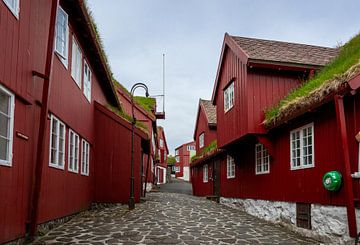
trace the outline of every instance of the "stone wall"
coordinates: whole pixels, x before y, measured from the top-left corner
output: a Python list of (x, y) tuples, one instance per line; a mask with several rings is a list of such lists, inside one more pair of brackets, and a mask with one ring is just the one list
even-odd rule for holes
[[(347, 216), (345, 207), (329, 206), (314, 204), (311, 205), (311, 224), (312, 228), (311, 230), (300, 228), (296, 226), (296, 203), (286, 202), (281, 202), (262, 200), (247, 199), (227, 198), (220, 197), (220, 203), (230, 207), (244, 211), (252, 215), (274, 223), (280, 224), (302, 235), (316, 239), (325, 242), (330, 242), (336, 244), (353, 244), (353, 239), (349, 238), (348, 231)], [(360, 224), (360, 211), (358, 208), (356, 211), (358, 230), (359, 232)]]

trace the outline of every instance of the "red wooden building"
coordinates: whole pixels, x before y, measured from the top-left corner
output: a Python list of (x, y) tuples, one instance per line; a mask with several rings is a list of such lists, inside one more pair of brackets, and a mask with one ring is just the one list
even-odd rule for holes
[[(217, 134), (216, 127), (217, 127), (216, 108), (211, 101), (207, 100), (200, 99), (199, 102), (197, 115), (194, 133), (194, 139), (196, 143), (196, 149), (197, 157), (201, 159), (197, 168), (192, 162), (191, 165), (191, 180), (193, 188), (193, 194), (200, 196), (209, 196), (213, 195), (214, 190), (213, 188), (219, 186), (214, 184), (215, 181), (219, 181), (221, 179), (213, 180), (215, 176), (213, 173), (215, 167), (214, 162), (209, 159), (204, 160), (206, 156), (210, 156), (214, 158), (214, 149), (209, 148), (210, 144), (213, 144), (216, 149)], [(216, 193), (219, 190), (215, 190)]]
[(167, 159), (169, 152), (165, 135), (164, 127), (158, 126), (157, 129), (157, 138), (158, 144), (157, 161), (158, 159), (156, 166), (156, 174), (157, 184), (164, 184), (166, 183), (167, 169)]
[(195, 142), (190, 142), (180, 146), (175, 149), (175, 157), (176, 161), (175, 166), (175, 177), (178, 178), (183, 179), (187, 181), (190, 181), (190, 161), (192, 156), (196, 154), (195, 146)]
[[(359, 225), (359, 213), (357, 209), (359, 197), (359, 182), (357, 178), (359, 170), (359, 144), (355, 137), (360, 131), (358, 106), (359, 100), (357, 93), (360, 77), (354, 69), (342, 76), (341, 82), (331, 80), (308, 96), (297, 101), (284, 109), (271, 121), (265, 121), (264, 110), (275, 105), (293, 89), (309, 78), (338, 55), (338, 49), (291, 43), (230, 36), (226, 33), (211, 102), (217, 107), (217, 139), (219, 150), (192, 163), (194, 175), (194, 194), (199, 195), (219, 194), (214, 191), (219, 189), (220, 201), (228, 205), (237, 206), (250, 213), (275, 222), (280, 222), (302, 233), (324, 239), (338, 239), (333, 241), (340, 242), (356, 235), (356, 225)], [(333, 170), (339, 171), (343, 177), (343, 186), (337, 192), (330, 192), (323, 187), (323, 174)], [(206, 170), (203, 166), (212, 164), (216, 161), (220, 161), (220, 168), (209, 172), (220, 177), (217, 188), (205, 187), (205, 183), (200, 183)], [(209, 181), (215, 177), (209, 175)]]
[[(112, 80), (111, 74), (91, 18), (83, 1), (77, 0), (34, 0), (30, 1), (14, 0), (0, 1), (0, 28), (2, 35), (0, 42), (0, 195), (0, 243), (7, 242), (24, 236), (28, 231), (33, 232), (37, 225), (85, 210), (94, 202), (116, 202), (127, 203), (129, 198), (130, 178), (131, 124), (107, 108), (121, 108)], [(135, 200), (139, 201), (141, 189), (140, 169), (143, 156), (149, 153), (150, 136), (138, 126), (135, 131)]]

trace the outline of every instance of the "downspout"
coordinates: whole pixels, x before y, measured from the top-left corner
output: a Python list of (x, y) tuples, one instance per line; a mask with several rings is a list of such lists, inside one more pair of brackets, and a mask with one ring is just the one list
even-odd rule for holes
[(353, 186), (352, 182), (351, 173), (350, 159), (348, 141), (348, 137), (346, 125), (345, 109), (344, 108), (343, 96), (337, 95), (336, 94), (335, 98), (335, 103), (337, 120), (338, 128), (340, 132), (343, 151), (343, 158), (345, 167), (344, 180), (344, 186), (346, 193), (346, 205), (348, 221), (349, 234), (352, 238), (357, 236), (356, 213), (355, 215), (354, 197)]
[(33, 76), (38, 76), (44, 79), (43, 86), (41, 106), (41, 111), (39, 120), (38, 137), (36, 152), (35, 171), (33, 182), (31, 198), (30, 217), (30, 238), (33, 238), (36, 233), (37, 229), (38, 214), (39, 208), (39, 202), (42, 183), (42, 179), (43, 165), (45, 156), (45, 152), (49, 152), (45, 148), (45, 143), (47, 128), (48, 107), (49, 107), (48, 103), (51, 86), (51, 79), (50, 79), (52, 68), (53, 57), (54, 49), (55, 33), (55, 29), (57, 10), (59, 4), (59, 0), (52, 0), (51, 10), (49, 32), (47, 47), (47, 52), (45, 68), (45, 74), (41, 74), (37, 72), (33, 72)]
[(147, 161), (146, 173), (145, 180), (145, 184), (143, 197), (146, 197), (147, 188), (148, 174), (149, 166), (150, 162), (150, 158), (151, 154), (148, 154)]

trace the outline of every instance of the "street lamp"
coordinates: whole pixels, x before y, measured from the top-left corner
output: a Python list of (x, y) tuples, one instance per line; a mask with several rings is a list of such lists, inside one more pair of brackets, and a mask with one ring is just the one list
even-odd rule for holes
[(132, 126), (131, 151), (131, 168), (130, 187), (130, 194), (129, 201), (128, 206), (129, 204), (129, 210), (131, 210), (135, 208), (134, 188), (134, 132), (135, 128), (136, 120), (134, 113), (134, 93), (137, 88), (142, 88), (144, 89), (146, 93), (145, 94), (147, 98), (149, 95), (148, 91), (148, 87), (143, 83), (137, 83), (132, 86), (131, 91), (131, 97), (132, 117)]

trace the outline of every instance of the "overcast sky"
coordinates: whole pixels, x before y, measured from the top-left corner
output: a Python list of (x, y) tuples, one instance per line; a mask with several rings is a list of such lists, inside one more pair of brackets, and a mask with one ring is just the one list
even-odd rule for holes
[(210, 99), (218, 65), (224, 35), (225, 31), (232, 35), (305, 43), (333, 47), (340, 43), (344, 43), (360, 31), (360, 1), (321, 0), (317, 1), (261, 0), (257, 1), (251, 0), (137, 0), (88, 0), (105, 47), (113, 73), (120, 83), (129, 89), (136, 82), (144, 82), (148, 85), (151, 95), (162, 94), (162, 54), (166, 53), (166, 121), (159, 120), (158, 124), (164, 126), (170, 152), (174, 155), (174, 148), (182, 144), (192, 140), (199, 98)]

